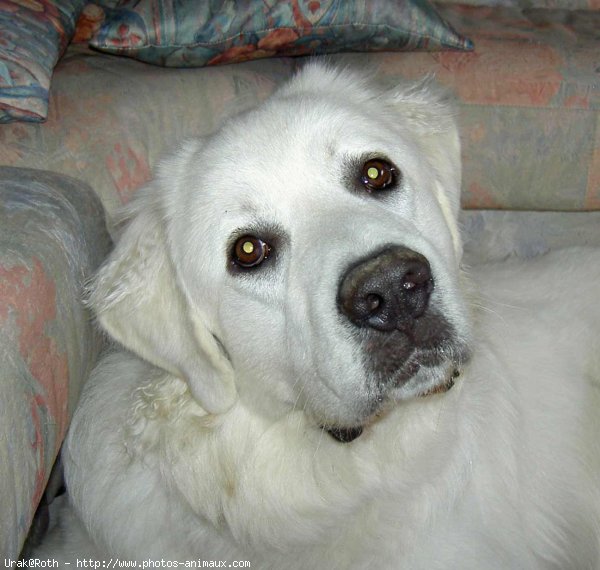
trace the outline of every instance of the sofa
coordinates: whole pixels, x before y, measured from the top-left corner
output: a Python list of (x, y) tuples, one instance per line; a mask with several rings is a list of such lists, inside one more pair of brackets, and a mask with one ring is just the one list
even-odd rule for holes
[[(0, 124), (0, 450), (0, 551), (6, 559), (17, 561), (33, 524), (36, 532), (47, 524), (47, 506), (61, 486), (59, 464), (53, 469), (81, 387), (106, 343), (83, 302), (86, 285), (119, 231), (119, 211), (151, 177), (159, 158), (187, 137), (210, 135), (223, 120), (262, 102), (306, 60), (306, 56), (278, 56), (232, 64), (190, 68), (163, 67), (89, 48), (87, 44), (97, 8), (80, 3), (78, 26), (70, 32), (50, 80), (48, 105), (41, 122), (14, 120)], [(435, 5), (441, 17), (474, 43), (473, 50), (344, 52), (326, 55), (328, 62), (371, 71), (386, 86), (431, 75), (454, 96), (463, 141), (463, 228), (465, 239), (465, 263), (474, 264), (511, 255), (531, 257), (558, 247), (600, 243), (600, 5), (596, 0), (505, 0), (485, 5), (442, 3)], [(16, 2), (0, 1), (0, 12)]]

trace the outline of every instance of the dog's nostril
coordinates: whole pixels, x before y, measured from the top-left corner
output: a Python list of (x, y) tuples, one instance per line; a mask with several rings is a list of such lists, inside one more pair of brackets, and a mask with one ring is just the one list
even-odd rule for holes
[(406, 290), (411, 290), (423, 284), (425, 281), (412, 274), (407, 274), (404, 278), (402, 282), (402, 287)]
[(408, 268), (402, 279), (402, 288), (408, 291), (412, 290), (418, 287), (423, 287), (427, 288), (432, 285), (432, 281), (430, 269), (428, 264), (420, 263), (413, 263), (413, 267)]
[(416, 271), (408, 271), (402, 280), (402, 289), (411, 295), (418, 295), (422, 293), (426, 296), (433, 290), (433, 280), (428, 266), (422, 266)]
[(366, 307), (369, 312), (372, 313), (379, 309), (383, 302), (383, 299), (379, 295), (375, 294), (369, 294), (366, 298)]

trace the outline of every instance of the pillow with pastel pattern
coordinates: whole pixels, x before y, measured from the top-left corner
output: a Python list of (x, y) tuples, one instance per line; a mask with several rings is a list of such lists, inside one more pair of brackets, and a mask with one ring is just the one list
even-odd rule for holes
[(39, 122), (46, 118), (50, 83), (54, 66), (68, 44), (74, 31), (76, 20), (85, 0), (0, 0), (0, 124), (18, 120)]
[(163, 66), (190, 67), (229, 63), (274, 56), (312, 55), (345, 51), (368, 51), (472, 49), (472, 43), (452, 29), (438, 14), (428, 0), (218, 0), (122, 0), (116, 10), (108, 11), (104, 22), (92, 40), (91, 46), (100, 50)]

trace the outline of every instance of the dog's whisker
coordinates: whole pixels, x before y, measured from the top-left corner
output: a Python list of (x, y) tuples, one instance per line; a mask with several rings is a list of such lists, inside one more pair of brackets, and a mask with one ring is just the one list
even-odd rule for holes
[(313, 460), (315, 460), (317, 456), (317, 454), (320, 448), (321, 443), (323, 439), (325, 431), (325, 427), (321, 427), (319, 436), (313, 455)]
[(491, 311), (493, 307), (512, 309), (516, 311), (527, 311), (529, 308), (523, 305), (518, 305), (499, 300), (499, 299), (483, 294), (479, 294), (479, 299), (475, 299), (471, 301), (471, 304), (479, 308), (486, 310), (486, 309)]
[(306, 386), (306, 378), (299, 376), (297, 376), (295, 381), (294, 382), (293, 386), (295, 387), (298, 383), (298, 382), (302, 382), (301, 386), (299, 390), (297, 390), (296, 397), (292, 407), (292, 411), (295, 411), (297, 407), (299, 401), (302, 396)]

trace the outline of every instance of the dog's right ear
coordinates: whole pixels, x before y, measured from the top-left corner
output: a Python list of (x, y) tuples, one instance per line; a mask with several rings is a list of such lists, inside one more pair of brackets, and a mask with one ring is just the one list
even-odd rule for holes
[(169, 251), (164, 219), (159, 206), (153, 203), (153, 194), (144, 191), (145, 195), (139, 200), (130, 222), (109, 258), (99, 271), (91, 290), (89, 301), (102, 327), (115, 339), (125, 347), (149, 362), (187, 381), (193, 395), (206, 411), (213, 414), (223, 413), (234, 403), (236, 396), (231, 365), (211, 332), (189, 306), (179, 285), (177, 275)]
[(417, 83), (399, 86), (388, 94), (389, 105), (403, 122), (410, 124), (418, 136), (418, 140), (430, 163), (435, 179), (436, 197), (451, 232), (457, 259), (462, 258), (462, 243), (457, 221), (460, 208), (461, 180), (462, 169), (461, 164), (461, 145), (454, 107), (446, 92), (435, 85), (431, 76)]

